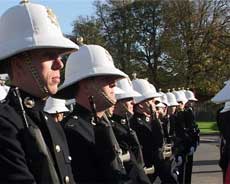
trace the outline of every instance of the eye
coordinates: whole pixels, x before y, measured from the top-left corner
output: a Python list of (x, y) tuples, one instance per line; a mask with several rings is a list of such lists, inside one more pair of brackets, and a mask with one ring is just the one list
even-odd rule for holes
[(57, 53), (52, 51), (47, 51), (49, 52), (44, 52), (42, 55), (43, 58), (45, 59), (52, 60), (61, 59), (61, 58)]
[(116, 86), (115, 83), (111, 83), (109, 84), (110, 88), (114, 88)]
[(153, 102), (155, 103), (155, 105), (159, 104), (161, 102), (158, 101)]

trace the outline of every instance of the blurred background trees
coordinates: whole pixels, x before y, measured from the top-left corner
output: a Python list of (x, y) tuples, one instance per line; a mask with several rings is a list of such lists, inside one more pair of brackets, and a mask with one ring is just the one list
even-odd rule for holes
[(104, 46), (112, 55), (116, 66), (125, 72), (132, 78), (132, 73), (137, 73), (137, 77), (142, 78), (146, 78), (158, 88), (162, 88), (165, 92), (168, 88), (179, 87), (192, 88), (200, 98), (204, 100), (209, 99), (223, 86), (223, 82), (230, 78), (230, 0), (127, 0), (108, 0), (104, 2), (95, 1), (96, 13), (95, 17), (78, 17), (73, 23), (73, 34), (69, 36), (73, 38), (83, 36), (85, 44), (98, 44)]

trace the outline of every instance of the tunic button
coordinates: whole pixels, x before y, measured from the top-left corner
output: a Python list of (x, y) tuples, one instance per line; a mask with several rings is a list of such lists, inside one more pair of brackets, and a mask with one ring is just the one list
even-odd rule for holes
[(60, 146), (58, 145), (56, 145), (55, 148), (57, 152), (60, 152), (61, 150)]
[(72, 157), (70, 156), (68, 156), (68, 160), (71, 161), (72, 159)]
[(44, 116), (45, 120), (48, 120), (48, 117), (46, 115)]
[(70, 180), (68, 176), (65, 176), (64, 181), (66, 184), (69, 184), (70, 182)]

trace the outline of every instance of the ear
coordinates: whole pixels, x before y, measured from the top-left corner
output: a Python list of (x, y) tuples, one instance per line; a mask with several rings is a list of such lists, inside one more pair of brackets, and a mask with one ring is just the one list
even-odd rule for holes
[(22, 75), (24, 75), (24, 69), (23, 64), (24, 66), (23, 60), (18, 56), (16, 56), (12, 58), (11, 57), (10, 62), (11, 66), (12, 78), (19, 77)]
[(90, 93), (92, 90), (92, 85), (90, 80), (86, 79), (83, 80), (79, 82), (80, 90), (86, 94), (89, 95), (87, 94), (92, 94)]

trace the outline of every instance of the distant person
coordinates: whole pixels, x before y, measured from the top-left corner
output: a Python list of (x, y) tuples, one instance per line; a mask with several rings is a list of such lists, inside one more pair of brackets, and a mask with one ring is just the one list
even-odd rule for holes
[(162, 183), (176, 183), (175, 179), (172, 175), (170, 165), (169, 167), (165, 164), (163, 156), (163, 149), (162, 151), (163, 143), (163, 136), (160, 123), (158, 119), (159, 115), (156, 109), (155, 98), (160, 97), (162, 94), (157, 93), (155, 87), (150, 85), (148, 81), (144, 79), (139, 79), (137, 78), (131, 81), (134, 89), (135, 90), (142, 95), (140, 96), (134, 97), (134, 114), (130, 120), (130, 125), (132, 129), (134, 129), (137, 134), (139, 140), (142, 147), (143, 155), (145, 166), (145, 170), (148, 175), (151, 182), (154, 182), (159, 175)]
[(66, 106), (66, 104), (65, 106), (66, 101), (62, 99), (60, 99), (49, 97), (46, 102), (44, 109), (44, 111), (51, 115), (54, 119), (55, 122), (61, 122), (63, 120), (64, 116), (65, 113), (69, 112), (69, 110)]
[(194, 110), (194, 105), (198, 100), (195, 96), (193, 92), (190, 90), (185, 90), (184, 92), (187, 99), (188, 100), (186, 104), (185, 105), (185, 112), (184, 110), (185, 118), (185, 122), (186, 128), (188, 133), (191, 138), (192, 142), (192, 147), (191, 145), (190, 151), (187, 157), (186, 173), (185, 178), (185, 183), (186, 183), (190, 184), (191, 182), (192, 173), (193, 161), (193, 155), (196, 150), (198, 145), (199, 145), (200, 139), (200, 131), (196, 122), (196, 120)]
[(139, 141), (135, 131), (131, 129), (130, 125), (129, 120), (133, 114), (133, 106), (134, 104), (133, 97), (142, 96), (133, 89), (131, 82), (129, 78), (125, 78), (116, 82), (116, 86), (123, 90), (125, 92), (121, 94), (116, 94), (117, 104), (116, 102), (115, 107), (111, 117), (110, 118), (111, 122), (115, 135), (122, 150), (121, 158), (123, 162), (125, 168), (127, 172), (133, 183), (150, 184), (150, 180), (145, 173), (144, 168), (144, 162), (143, 158), (142, 149)]

